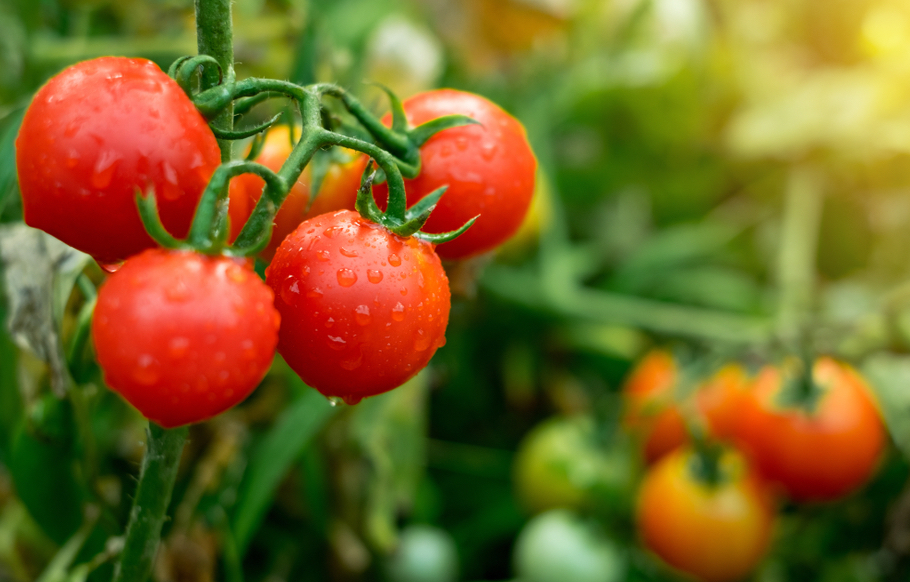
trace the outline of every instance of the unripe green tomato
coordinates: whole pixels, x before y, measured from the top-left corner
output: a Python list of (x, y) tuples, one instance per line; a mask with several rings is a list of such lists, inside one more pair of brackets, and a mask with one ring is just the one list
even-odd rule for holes
[(531, 430), (520, 443), (513, 467), (513, 478), (517, 496), (524, 507), (534, 514), (559, 507), (568, 509), (626, 507), (633, 496), (634, 461), (630, 452), (612, 439), (610, 449), (596, 439), (594, 423), (587, 417), (570, 418), (554, 417), (543, 422)]
[(457, 549), (454, 541), (446, 531), (429, 525), (412, 525), (404, 529), (400, 535), (399, 545), (388, 561), (386, 570), (389, 582), (455, 582), (458, 578), (459, 569)]
[(542, 514), (531, 520), (522, 531), (517, 540), (513, 556), (513, 561), (516, 575), (523, 582), (617, 582), (625, 578), (625, 559), (621, 550), (611, 541), (575, 514), (566, 510), (554, 510)]

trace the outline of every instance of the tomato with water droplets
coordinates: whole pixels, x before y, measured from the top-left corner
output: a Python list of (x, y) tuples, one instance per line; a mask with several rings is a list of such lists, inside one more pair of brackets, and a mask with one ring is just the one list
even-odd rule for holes
[(277, 342), (280, 318), (274, 307), (272, 292), (250, 268), (248, 261), (220, 256), (212, 257), (192, 252), (149, 249), (130, 259), (101, 286), (92, 322), (92, 332), (97, 358), (107, 384), (134, 406), (147, 418), (167, 428), (203, 421), (228, 409), (245, 399), (262, 379), (272, 362)]
[(349, 403), (356, 403), (365, 397), (388, 391), (402, 384), (426, 366), (437, 349), (442, 346), (450, 308), (450, 294), (448, 280), (432, 245), (414, 237), (402, 238), (350, 211), (338, 211), (305, 221), (283, 241), (266, 273), (266, 281), (275, 293), (275, 304), (282, 319), (277, 350), (305, 382), (327, 396), (340, 397)]
[[(519, 228), (530, 205), (535, 186), (536, 161), (521, 123), (490, 101), (475, 94), (448, 89), (425, 92), (407, 99), (403, 104), (408, 121), (413, 127), (445, 115), (460, 114), (473, 118), (480, 123), (445, 129), (432, 137), (420, 148), (421, 170), (416, 178), (405, 181), (408, 206), (412, 205), (441, 186), (449, 186), (422, 230), (429, 233), (440, 233), (458, 229), (474, 216), (480, 216), (468, 230), (456, 239), (439, 245), (436, 252), (444, 259), (463, 259), (490, 251), (509, 239)], [(381, 184), (374, 188), (379, 205), (384, 205), (387, 197), (387, 185)], [(390, 126), (391, 119), (388, 115), (383, 122)]]
[(16, 160), (25, 221), (105, 263), (114, 263), (155, 245), (140, 221), (135, 199), (137, 190), (155, 190), (162, 222), (168, 231), (181, 238), (187, 234), (198, 200), (221, 158), (214, 135), (183, 90), (151, 61), (118, 57), (104, 57), (75, 64), (48, 81), (36, 94), (25, 115), (16, 142)]
[[(328, 212), (345, 209), (353, 210), (361, 175), (367, 160), (341, 148), (342, 156), (350, 153), (349, 161), (342, 163), (330, 163), (321, 183), (317, 196), (310, 206), (312, 175), (312, 163), (307, 165), (292, 187), (287, 197), (274, 218), (272, 238), (260, 255), (266, 260), (270, 260), (278, 246), (302, 221)], [(252, 174), (242, 174), (231, 181), (229, 214), (231, 223), (231, 240), (236, 238), (261, 196), (265, 183), (259, 176)], [(292, 151), (290, 128), (286, 125), (276, 127), (268, 131), (262, 148), (255, 160), (277, 173)]]

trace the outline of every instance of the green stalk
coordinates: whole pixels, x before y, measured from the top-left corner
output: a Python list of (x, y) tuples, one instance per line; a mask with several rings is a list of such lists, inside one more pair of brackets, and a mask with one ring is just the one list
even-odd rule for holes
[(172, 492), (182, 451), (188, 434), (188, 427), (165, 429), (149, 421), (147, 449), (143, 462), (126, 532), (123, 550), (115, 569), (113, 582), (146, 582), (152, 569)]
[[(225, 82), (233, 82), (235, 76), (231, 11), (231, 0), (195, 0), (197, 46), (199, 54), (212, 56), (217, 60), (221, 67)], [(212, 124), (219, 129), (229, 131), (233, 130), (233, 105), (228, 105), (219, 115), (212, 120)], [(207, 89), (217, 85), (220, 81), (217, 71), (212, 68), (206, 68), (202, 77), (202, 88)], [(232, 141), (218, 139), (222, 155), (222, 163), (232, 160)]]

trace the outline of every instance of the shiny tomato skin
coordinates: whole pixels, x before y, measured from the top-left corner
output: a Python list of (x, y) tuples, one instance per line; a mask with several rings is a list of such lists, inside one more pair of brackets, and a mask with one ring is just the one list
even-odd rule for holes
[(266, 281), (275, 293), (275, 304), (282, 318), (278, 350), (294, 371), (308, 384), (327, 396), (340, 397), (349, 403), (396, 388), (424, 368), (438, 347), (444, 344), (450, 306), (450, 294), (447, 277), (431, 245), (414, 237), (402, 238), (350, 211), (337, 211), (305, 221), (283, 241), (266, 273)]
[[(331, 164), (321, 184), (319, 192), (311, 207), (307, 210), (310, 194), (312, 175), (311, 164), (307, 166), (293, 186), (275, 217), (272, 236), (269, 243), (259, 256), (270, 261), (278, 246), (302, 221), (328, 212), (345, 209), (353, 210), (360, 181), (367, 159), (352, 155), (351, 161), (343, 164)], [(231, 226), (230, 240), (236, 238), (262, 194), (264, 181), (254, 174), (242, 174), (231, 182), (229, 214)], [(255, 161), (278, 173), (292, 149), (289, 126), (274, 127), (268, 131), (261, 151)]]
[(722, 367), (699, 386), (694, 396), (697, 410), (701, 414), (710, 435), (719, 440), (731, 443), (735, 442), (740, 423), (741, 407), (744, 399), (748, 394), (749, 379), (748, 375), (742, 366), (732, 362)]
[[(451, 89), (441, 89), (415, 95), (403, 103), (410, 126), (416, 126), (443, 115), (460, 114), (474, 118), (482, 124), (447, 129), (435, 135), (421, 147), (421, 172), (415, 179), (405, 181), (408, 207), (438, 188), (448, 184), (448, 188), (423, 229), (430, 234), (455, 230), (477, 214), (481, 216), (469, 230), (456, 239), (439, 245), (436, 252), (445, 260), (463, 259), (490, 251), (504, 242), (518, 230), (530, 205), (535, 186), (536, 160), (522, 125), (499, 107), (481, 96)], [(383, 183), (374, 189), (379, 204), (383, 205), (387, 197), (387, 186)], [(391, 122), (389, 116), (383, 120), (388, 126)]]
[(688, 436), (684, 420), (677, 406), (675, 391), (679, 371), (675, 361), (670, 353), (662, 350), (654, 350), (646, 355), (636, 366), (627, 379), (623, 389), (625, 410), (623, 418), (623, 425), (629, 432), (643, 443), (643, 452), (646, 463), (651, 464), (666, 454), (687, 442)]
[(224, 411), (245, 399), (262, 379), (272, 362), (278, 338), (279, 316), (273, 305), (273, 293), (242, 260), (223, 257), (211, 257), (191, 252), (150, 249), (130, 259), (101, 286), (92, 322), (92, 332), (97, 358), (107, 384), (149, 419), (167, 428), (203, 421)]
[(773, 505), (764, 485), (749, 472), (741, 455), (729, 450), (720, 460), (723, 476), (717, 485), (711, 486), (701, 481), (692, 468), (694, 454), (690, 448), (681, 448), (664, 457), (648, 471), (641, 486), (636, 509), (636, 521), (643, 544), (672, 567), (706, 582), (730, 582), (743, 578), (757, 565), (767, 550), (774, 523)]
[(886, 433), (881, 416), (870, 389), (862, 377), (850, 366), (826, 357), (817, 360), (813, 372), (816, 384), (823, 392), (811, 413), (799, 408), (784, 406), (779, 402), (783, 385), (780, 369), (769, 366), (760, 372), (747, 398), (743, 400), (741, 423), (738, 436), (741, 445), (763, 477), (780, 487), (792, 500), (803, 502), (821, 502), (835, 500), (851, 493), (864, 485), (876, 470), (886, 443)]
[(116, 262), (156, 245), (142, 226), (135, 203), (136, 190), (155, 190), (163, 224), (174, 236), (185, 237), (200, 196), (221, 158), (215, 137), (182, 89), (150, 60), (104, 57), (75, 64), (48, 81), (36, 94), (25, 115), (16, 142), (18, 174), (26, 223), (45, 231), (102, 262)]

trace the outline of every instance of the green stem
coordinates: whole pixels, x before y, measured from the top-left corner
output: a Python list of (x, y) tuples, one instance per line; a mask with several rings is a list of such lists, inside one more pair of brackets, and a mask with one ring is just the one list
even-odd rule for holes
[(123, 550), (115, 569), (113, 582), (144, 582), (148, 579), (155, 558), (181, 455), (188, 433), (188, 427), (165, 429), (149, 421), (147, 449), (143, 462), (126, 532)]
[(791, 170), (785, 193), (782, 230), (778, 257), (777, 274), (779, 289), (777, 317), (777, 334), (786, 345), (796, 348), (806, 327), (812, 305), (815, 285), (815, 263), (818, 236), (823, 200), (820, 178), (814, 170), (798, 165)]
[[(208, 55), (214, 57), (221, 66), (225, 83), (232, 83), (235, 78), (231, 10), (231, 0), (195, 0), (197, 47), (200, 55)], [(233, 130), (233, 105), (229, 104), (211, 121), (215, 127), (228, 131)], [(218, 71), (207, 67), (202, 74), (202, 89), (207, 89), (219, 84)], [(232, 142), (228, 140), (218, 140), (222, 155), (222, 162), (230, 161), (232, 157)]]

